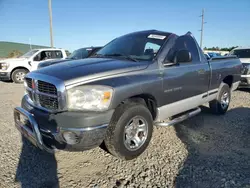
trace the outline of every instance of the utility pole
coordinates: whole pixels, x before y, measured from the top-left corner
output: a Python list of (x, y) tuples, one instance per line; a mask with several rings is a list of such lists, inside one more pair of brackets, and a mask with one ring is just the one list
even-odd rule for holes
[(31, 39), (32, 38), (29, 38), (30, 50), (32, 50)]
[(204, 9), (202, 9), (202, 15), (199, 17), (202, 17), (201, 28), (200, 32), (201, 30), (200, 43), (200, 48), (202, 49), (203, 36), (204, 24), (207, 22), (204, 22)]
[(49, 13), (50, 25), (50, 41), (52, 49), (54, 46), (53, 40), (53, 36), (52, 21), (52, 11), (51, 4), (51, 0), (48, 0)]

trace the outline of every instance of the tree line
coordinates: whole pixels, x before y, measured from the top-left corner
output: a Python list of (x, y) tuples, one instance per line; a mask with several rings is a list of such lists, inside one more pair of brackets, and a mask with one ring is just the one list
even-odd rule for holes
[(227, 48), (220, 48), (217, 46), (218, 47), (213, 47), (209, 48), (205, 47), (204, 48), (203, 50), (207, 50), (218, 51), (230, 51), (235, 48), (239, 46), (234, 46)]

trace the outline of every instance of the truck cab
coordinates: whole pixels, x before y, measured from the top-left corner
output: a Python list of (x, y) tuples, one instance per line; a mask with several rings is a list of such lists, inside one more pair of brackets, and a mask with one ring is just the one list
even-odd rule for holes
[(43, 61), (48, 61), (54, 59), (65, 59), (67, 56), (66, 51), (63, 49), (52, 48), (49, 48), (45, 49), (34, 49), (17, 58), (15, 58), (5, 59), (0, 61), (0, 80), (11, 80), (16, 83), (23, 83), (25, 75), (28, 73), (37, 69), (39, 63)]

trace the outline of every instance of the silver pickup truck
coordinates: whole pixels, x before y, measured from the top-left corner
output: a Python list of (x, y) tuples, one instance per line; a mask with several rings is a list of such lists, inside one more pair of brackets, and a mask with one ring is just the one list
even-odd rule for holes
[(51, 152), (58, 150), (81, 151), (97, 147), (104, 143), (109, 152), (115, 156), (125, 160), (134, 159), (143, 153), (150, 142), (153, 130), (153, 125), (160, 126), (167, 126), (175, 124), (197, 114), (202, 110), (198, 107), (208, 102), (213, 113), (220, 115), (226, 113), (231, 99), (231, 92), (237, 88), (240, 80), (242, 66), (240, 60), (234, 56), (228, 57), (213, 58), (208, 61), (190, 32), (182, 36), (171, 33), (154, 30), (147, 30), (132, 33), (116, 38), (106, 45), (96, 54), (86, 59), (69, 61), (43, 68), (32, 72), (26, 75), (25, 80), (26, 93), (22, 100), (21, 106), (14, 109), (15, 126), (28, 140), (41, 149)]

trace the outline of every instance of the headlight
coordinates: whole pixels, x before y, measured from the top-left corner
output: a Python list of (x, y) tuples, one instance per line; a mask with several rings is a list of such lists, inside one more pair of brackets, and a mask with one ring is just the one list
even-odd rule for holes
[(242, 75), (250, 74), (250, 64), (248, 63), (242, 63), (242, 67), (241, 72)]
[(103, 111), (108, 109), (110, 105), (113, 91), (113, 89), (109, 87), (105, 86), (102, 86), (94, 85), (92, 86), (80, 86), (70, 89), (67, 91), (68, 97), (68, 109), (71, 110), (79, 110), (98, 111)]
[(3, 70), (7, 70), (9, 66), (9, 63), (0, 63), (0, 69)]

